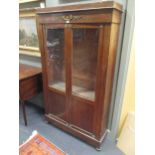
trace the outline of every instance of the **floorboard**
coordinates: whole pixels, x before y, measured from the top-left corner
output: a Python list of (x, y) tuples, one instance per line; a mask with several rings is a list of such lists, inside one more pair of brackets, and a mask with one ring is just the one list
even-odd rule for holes
[(35, 129), (36, 130), (42, 135), (60, 148), (64, 151), (68, 153), (70, 155), (79, 155), (123, 155), (123, 153), (111, 142), (107, 139), (104, 142), (101, 151), (96, 151), (96, 149), (82, 141), (76, 138), (71, 135), (66, 133), (52, 125), (47, 123), (44, 118), (43, 111), (43, 109), (29, 103), (27, 103), (26, 105), (26, 109), (28, 124), (27, 128), (24, 124), (23, 116), (22, 114), (22, 110), (20, 106), (19, 115), (19, 145), (23, 143), (32, 133)]

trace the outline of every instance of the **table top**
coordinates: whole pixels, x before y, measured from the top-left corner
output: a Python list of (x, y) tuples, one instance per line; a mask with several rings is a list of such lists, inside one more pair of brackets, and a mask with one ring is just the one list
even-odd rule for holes
[(19, 64), (19, 79), (20, 81), (26, 79), (30, 77), (32, 77), (38, 74), (41, 74), (42, 73), (42, 69), (41, 68), (28, 65), (24, 64)]

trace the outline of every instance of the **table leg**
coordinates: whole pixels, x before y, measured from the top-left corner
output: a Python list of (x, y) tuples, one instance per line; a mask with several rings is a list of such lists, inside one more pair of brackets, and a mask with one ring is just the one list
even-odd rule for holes
[(24, 101), (21, 101), (22, 106), (23, 114), (25, 125), (26, 127), (27, 125), (27, 120), (26, 116), (25, 103)]

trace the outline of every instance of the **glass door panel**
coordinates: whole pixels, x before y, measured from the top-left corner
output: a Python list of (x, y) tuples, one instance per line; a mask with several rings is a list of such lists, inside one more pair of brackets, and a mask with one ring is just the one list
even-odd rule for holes
[(47, 70), (48, 76), (48, 86), (51, 88), (58, 89), (56, 90), (62, 91), (64, 92), (66, 87), (65, 84), (65, 73), (64, 56), (64, 29), (62, 28), (58, 29), (47, 29), (46, 34), (47, 38), (46, 39), (47, 57), (47, 61), (48, 67), (47, 66), (48, 72)]
[(95, 101), (95, 97), (96, 79), (97, 59), (98, 51), (99, 31), (99, 29), (95, 28), (73, 28), (73, 43), (72, 66), (72, 94), (81, 98), (84, 98), (88, 100)]

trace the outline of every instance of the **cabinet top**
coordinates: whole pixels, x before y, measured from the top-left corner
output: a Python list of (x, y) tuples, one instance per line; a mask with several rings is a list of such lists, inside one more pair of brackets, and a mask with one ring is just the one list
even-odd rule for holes
[(122, 11), (122, 5), (116, 2), (107, 0), (103, 0), (105, 1), (86, 3), (77, 4), (67, 5), (62, 5), (51, 7), (45, 8), (41, 8), (37, 9), (36, 13), (39, 14), (55, 13), (64, 12), (80, 11), (88, 10), (92, 10), (105, 9), (115, 9), (119, 11)]

